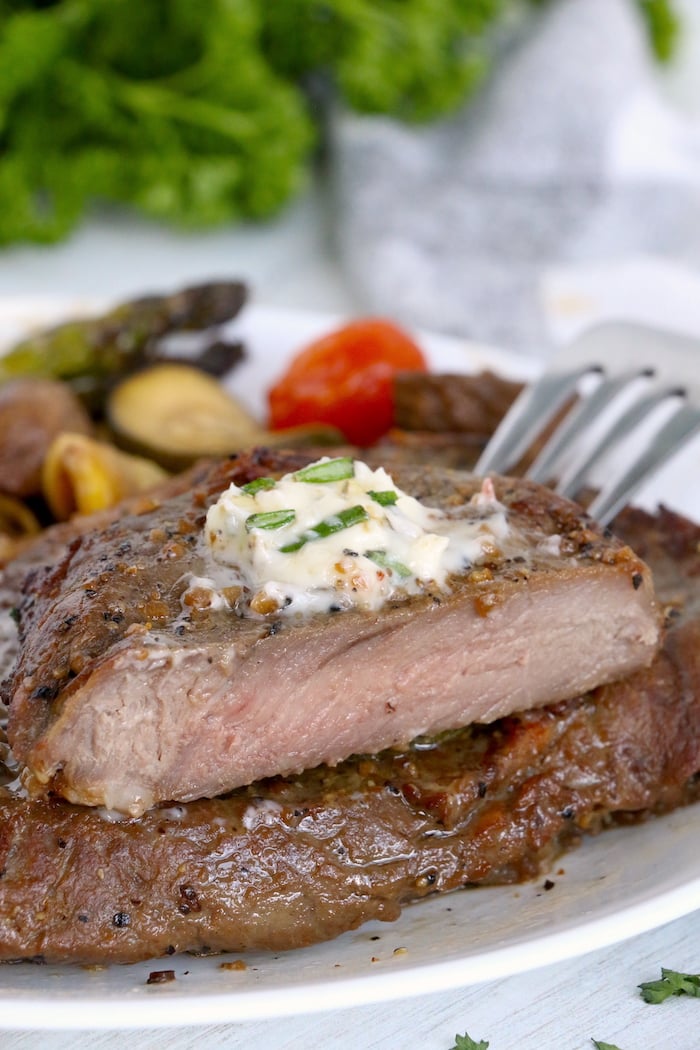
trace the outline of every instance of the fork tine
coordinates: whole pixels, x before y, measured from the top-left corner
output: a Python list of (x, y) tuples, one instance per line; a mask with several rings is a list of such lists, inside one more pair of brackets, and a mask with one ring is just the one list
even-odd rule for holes
[(555, 416), (574, 392), (582, 376), (600, 369), (597, 365), (586, 365), (572, 371), (547, 375), (521, 393), (493, 435), (475, 467), (475, 472), (482, 475), (491, 472), (504, 473), (517, 462), (544, 428)]
[(599, 463), (602, 458), (649, 417), (650, 413), (662, 402), (671, 398), (682, 396), (683, 392), (675, 388), (657, 390), (631, 405), (626, 411), (619, 415), (601, 435), (595, 444), (589, 448), (586, 455), (579, 458), (568, 471), (562, 473), (556, 485), (556, 492), (573, 499), (584, 486), (592, 468)]
[[(552, 435), (527, 471), (527, 476), (535, 481), (546, 484), (558, 477), (563, 482), (564, 474), (562, 468), (566, 456), (591, 426), (625, 389), (629, 388), (634, 381), (643, 377), (650, 377), (649, 371), (636, 369), (611, 378), (604, 378), (588, 396), (582, 398)], [(586, 452), (586, 448), (584, 444), (577, 461), (569, 466), (567, 473), (577, 469), (579, 461)]]
[[(700, 432), (700, 340), (665, 329), (625, 322), (607, 322), (587, 329), (551, 360), (543, 377), (519, 396), (485, 448), (475, 469), (480, 473), (506, 473), (519, 463), (545, 427), (550, 427), (572, 394), (578, 390), (580, 398), (555, 427), (527, 474), (540, 483), (557, 483), (559, 493), (574, 498), (588, 486), (601, 489), (589, 509), (592, 515), (607, 523), (643, 482), (692, 437)], [(583, 377), (600, 372), (600, 381), (592, 392), (589, 384), (580, 383)], [(675, 415), (665, 414), (663, 425), (656, 409), (663, 402)], [(644, 377), (650, 381), (642, 390), (640, 380)], [(667, 404), (671, 397), (678, 399), (678, 405)]]
[(610, 486), (603, 488), (588, 509), (590, 514), (604, 524), (610, 521), (625, 504), (632, 493), (675, 452), (695, 434), (700, 432), (700, 409), (684, 403), (676, 413), (661, 429), (655, 436), (652, 443), (644, 449), (641, 454), (622, 476)]

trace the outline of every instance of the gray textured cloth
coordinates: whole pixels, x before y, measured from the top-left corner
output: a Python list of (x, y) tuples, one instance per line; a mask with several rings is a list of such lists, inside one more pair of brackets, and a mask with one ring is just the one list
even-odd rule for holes
[(700, 266), (700, 139), (691, 124), (664, 103), (636, 6), (629, 0), (559, 0), (510, 48), (480, 98), (452, 119), (423, 128), (406, 127), (387, 119), (337, 115), (334, 138), (334, 208), (339, 254), (361, 304), (368, 310), (389, 313), (408, 324), (429, 327), (528, 352), (540, 352), (549, 338), (540, 298), (542, 276), (547, 267), (652, 254)]

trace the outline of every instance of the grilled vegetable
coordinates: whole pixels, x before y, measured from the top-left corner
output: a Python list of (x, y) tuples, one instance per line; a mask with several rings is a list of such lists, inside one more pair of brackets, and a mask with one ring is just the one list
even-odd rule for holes
[(69, 321), (30, 337), (15, 345), (0, 361), (0, 381), (22, 376), (54, 377), (66, 380), (91, 404), (95, 404), (115, 377), (138, 366), (155, 355), (157, 342), (168, 334), (183, 331), (199, 331), (223, 324), (238, 313), (246, 299), (246, 286), (238, 281), (214, 282), (186, 288), (172, 295), (145, 297), (124, 302), (103, 316)]
[(388, 431), (394, 420), (393, 381), (398, 372), (405, 371), (426, 372), (427, 366), (421, 349), (405, 331), (385, 319), (369, 318), (351, 322), (312, 342), (297, 354), (286, 371), (269, 391), (270, 419), (274, 428), (316, 422), (322, 422), (338, 427), (348, 441), (363, 446), (372, 444)]
[(23, 497), (35, 495), (41, 490), (41, 466), (47, 450), (56, 436), (63, 431), (72, 431), (84, 434), (92, 433), (92, 423), (86, 411), (68, 386), (56, 380), (44, 379), (23, 379), (10, 382), (0, 387), (0, 491)]
[(0, 493), (0, 534), (14, 538), (22, 537), (37, 534), (40, 530), (40, 525), (34, 513), (22, 501)]
[(107, 401), (107, 420), (120, 447), (150, 457), (170, 470), (182, 469), (200, 457), (227, 455), (242, 448), (257, 444), (271, 445), (338, 444), (342, 436), (334, 428), (323, 425), (294, 427), (270, 433), (209, 375), (187, 364), (166, 363), (154, 365), (130, 376), (115, 387)]
[(66, 520), (76, 513), (87, 514), (113, 506), (123, 498), (151, 488), (166, 476), (164, 470), (152, 461), (125, 453), (106, 443), (97, 441), (80, 434), (64, 433), (55, 439), (48, 451), (43, 465), (42, 478), (43, 496), (57, 520)]
[(0, 494), (0, 567), (14, 556), (22, 541), (37, 534), (40, 530), (40, 525), (34, 513), (23, 503), (19, 500), (6, 495)]
[[(190, 359), (201, 370), (216, 377), (223, 378), (246, 356), (243, 342), (235, 340), (217, 339), (197, 351)], [(163, 359), (168, 359), (164, 355)]]

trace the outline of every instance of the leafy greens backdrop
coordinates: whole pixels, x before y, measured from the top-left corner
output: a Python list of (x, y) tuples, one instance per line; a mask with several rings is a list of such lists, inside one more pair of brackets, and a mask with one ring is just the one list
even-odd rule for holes
[[(302, 185), (324, 132), (320, 99), (333, 92), (351, 109), (414, 121), (428, 121), (454, 111), (475, 91), (488, 71), (496, 35), (522, 8), (542, 5), (546, 0), (210, 0), (202, 5), (183, 0), (0, 0), (0, 243), (59, 240), (72, 229), (93, 201), (116, 202), (180, 226), (203, 227), (245, 218), (262, 219), (275, 213)], [(662, 61), (670, 57), (679, 28), (670, 0), (633, 0), (647, 20), (652, 48)]]

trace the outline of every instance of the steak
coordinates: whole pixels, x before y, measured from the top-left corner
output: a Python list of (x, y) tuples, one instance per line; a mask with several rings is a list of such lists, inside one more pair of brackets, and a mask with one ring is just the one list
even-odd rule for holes
[[(187, 578), (211, 575), (201, 539), (206, 509), (231, 482), (287, 470), (307, 461), (296, 454), (258, 454), (214, 465), (193, 490), (162, 501), (151, 514), (127, 514), (104, 528), (77, 536), (50, 571), (29, 575), (20, 607), (22, 650), (7, 692), (10, 702), (8, 733), (15, 756), (30, 772), (24, 783), (35, 793), (50, 791), (80, 804), (100, 805), (137, 816), (158, 802), (209, 797), (275, 774), (294, 774), (321, 764), (334, 765), (353, 754), (403, 746), (412, 739), (565, 699), (649, 665), (658, 644), (659, 618), (648, 569), (627, 545), (601, 530), (573, 504), (525, 480), (493, 479), (518, 541), (515, 555), (497, 554), (476, 573), (451, 578), (451, 588), (390, 602), (377, 613), (358, 609), (285, 621), (282, 616), (236, 617), (229, 609), (201, 608), (184, 617), (182, 600)], [(470, 475), (408, 466), (394, 471), (397, 485), (430, 505), (466, 515), (481, 482)]]
[(395, 426), (403, 430), (445, 434), (471, 434), (483, 445), (495, 430), (522, 389), (522, 384), (489, 371), (474, 374), (460, 374), (401, 372), (395, 376), (393, 384)]
[(65, 556), (71, 544), (82, 534), (105, 526), (126, 513), (134, 515), (149, 514), (157, 508), (162, 500), (191, 489), (208, 469), (208, 464), (201, 461), (189, 469), (154, 486), (148, 493), (129, 497), (113, 507), (87, 515), (77, 515), (68, 521), (55, 524), (44, 529), (40, 534), (18, 540), (13, 544), (12, 557), (5, 560), (0, 556), (0, 674), (4, 674), (15, 662), (19, 649), (19, 639), (13, 621), (20, 603), (24, 581), (35, 572), (54, 565)]
[(626, 512), (618, 522), (620, 534), (645, 555), (655, 572), (670, 626), (653, 666), (573, 700), (507, 717), (489, 726), (473, 726), (415, 745), (241, 788), (226, 797), (152, 809), (141, 818), (112, 822), (99, 812), (54, 799), (30, 799), (0, 789), (0, 959), (92, 963), (135, 961), (173, 952), (295, 948), (331, 938), (370, 919), (394, 920), (407, 902), (466, 885), (502, 884), (528, 879), (549, 868), (561, 850), (612, 823), (666, 810), (698, 797), (700, 761), (700, 528), (665, 510), (655, 519), (641, 512)]

